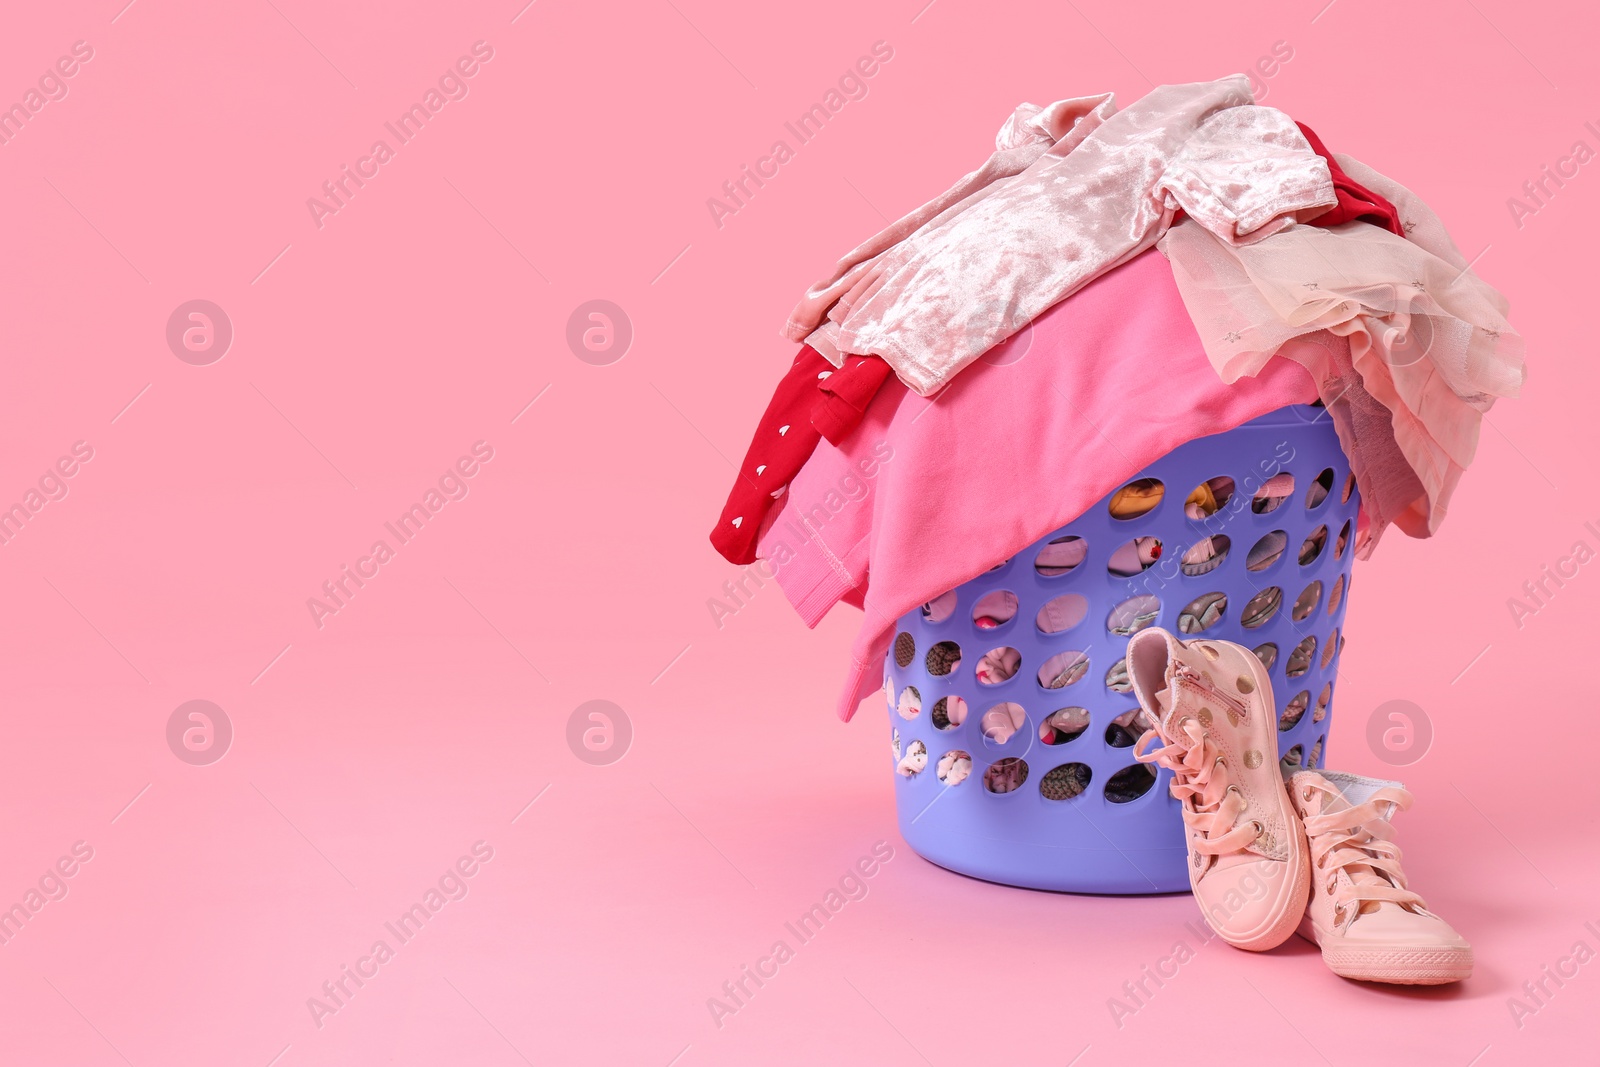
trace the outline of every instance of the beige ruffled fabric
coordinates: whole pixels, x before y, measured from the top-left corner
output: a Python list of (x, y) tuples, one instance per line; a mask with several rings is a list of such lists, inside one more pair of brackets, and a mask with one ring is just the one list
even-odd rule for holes
[(1329, 171), (1286, 114), (1254, 104), (1245, 76), (1236, 75), (1219, 81), (1160, 87), (1120, 113), (1109, 94), (1059, 102), (1044, 109), (1024, 104), (1004, 123), (989, 161), (944, 194), (893, 224), (841, 260), (831, 276), (813, 286), (794, 310), (783, 334), (813, 347), (839, 366), (849, 353), (884, 357), (910, 389), (931, 396), (963, 368), (1079, 287), (1153, 246), (1180, 209), (1222, 243), (1247, 245), (1320, 213), (1336, 202)]
[(1353, 179), (1397, 205), (1407, 238), (1361, 221), (1325, 228), (1291, 224), (1265, 240), (1245, 245), (1219, 239), (1204, 226), (1185, 220), (1172, 227), (1160, 244), (1209, 357), (1226, 383), (1254, 375), (1276, 354), (1295, 360), (1311, 372), (1356, 473), (1366, 519), (1357, 549), (1365, 556), (1391, 522), (1413, 537), (1431, 536), (1443, 521), (1454, 489), (1476, 450), (1483, 413), (1500, 397), (1517, 396), (1524, 378), (1523, 342), (1506, 320), (1506, 299), (1474, 274), (1434, 213), (1410, 191), (1347, 156), (1334, 157)]

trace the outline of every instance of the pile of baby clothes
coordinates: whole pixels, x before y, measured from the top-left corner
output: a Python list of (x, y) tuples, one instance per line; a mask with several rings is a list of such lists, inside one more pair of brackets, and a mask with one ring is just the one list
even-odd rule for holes
[(1017, 108), (1000, 129), (995, 151), (980, 168), (846, 255), (796, 306), (783, 335), (803, 345), (763, 415), (711, 540), (722, 556), (739, 565), (763, 559), (808, 627), (841, 600), (866, 611), (838, 709), (845, 720), (878, 685), (896, 617), (987, 570), (1067, 522), (1179, 444), (1230, 429), (1286, 404), (1325, 404), (1362, 492), (1356, 548), (1365, 558), (1389, 524), (1416, 538), (1433, 534), (1476, 447), (1482, 415), (1498, 397), (1517, 395), (1524, 376), (1522, 341), (1505, 320), (1506, 300), (1475, 275), (1434, 214), (1411, 192), (1348, 156), (1330, 153), (1312, 131), (1278, 110), (1255, 104), (1243, 74), (1213, 82), (1161, 87), (1121, 112), (1110, 94)]

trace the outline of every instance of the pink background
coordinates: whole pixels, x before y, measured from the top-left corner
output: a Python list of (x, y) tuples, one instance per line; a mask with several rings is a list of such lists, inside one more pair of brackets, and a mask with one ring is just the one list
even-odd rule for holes
[[(1520, 1026), (1507, 1000), (1600, 928), (1592, 633), (1600, 566), (1585, 567), (1519, 628), (1506, 604), (1596, 521), (1592, 249), (1600, 176), (1585, 168), (1519, 228), (1506, 203), (1600, 119), (1592, 11), (1498, 0), (1461, 3), (999, 4), (954, 0), (786, 5), (677, 0), (313, 4), (303, 0), (99, 0), (18, 8), (0, 36), (0, 101), (18, 100), (79, 39), (94, 55), (0, 152), (6, 254), (0, 258), (0, 505), (18, 501), (80, 440), (94, 455), (0, 552), (6, 702), (0, 904), (19, 900), (79, 840), (94, 854), (0, 951), (4, 1062), (78, 1064), (626, 1063), (1125, 1064), (1179, 1049), (1193, 1062), (1534, 1063), (1592, 1047), (1600, 965), (1585, 966)], [(792, 351), (775, 333), (797, 294), (844, 250), (977, 164), (1015, 103), (1215, 77), (1249, 68), (1282, 40), (1294, 53), (1266, 82), (1265, 100), (1423, 194), (1511, 304), (1534, 368), (1525, 398), (1496, 408), (1449, 522), (1431, 544), (1391, 536), (1355, 584), (1330, 764), (1366, 773), (1391, 770), (1364, 741), (1367, 716), (1386, 700), (1412, 700), (1434, 726), (1432, 750), (1399, 772), (1419, 798), (1401, 828), (1415, 885), (1476, 944), (1478, 974), (1461, 987), (1413, 993), (1344, 983), (1299, 941), (1259, 958), (1211, 944), (1119, 1027), (1107, 1002), (1190, 934), (1191, 900), (1064, 897), (977, 883), (927, 865), (898, 841), (882, 713), (842, 726), (829, 712), (858, 616), (844, 608), (808, 633), (770, 584), (718, 628), (706, 603), (734, 573), (704, 541), (759, 411)], [(740, 213), (715, 226), (705, 203), (881, 39), (895, 57)], [(320, 630), (305, 604), (480, 439), (494, 458)], [(305, 205), (479, 39), (494, 58), (320, 230)], [(896, 850), (868, 887), (719, 1029), (706, 1005), (879, 840)], [(307, 1004), (480, 839), (495, 850), (452, 901), (319, 1028)], [(589, 699), (614, 700), (632, 721), (632, 750), (609, 767), (582, 763), (567, 746), (567, 718)], [(192, 298), (220, 304), (236, 332), (224, 359), (194, 367), (167, 348), (167, 318)], [(594, 367), (567, 348), (568, 315), (592, 298), (625, 308), (635, 337), (621, 361)], [(194, 767), (167, 747), (167, 719), (194, 698), (217, 703), (235, 730), (225, 759)]]

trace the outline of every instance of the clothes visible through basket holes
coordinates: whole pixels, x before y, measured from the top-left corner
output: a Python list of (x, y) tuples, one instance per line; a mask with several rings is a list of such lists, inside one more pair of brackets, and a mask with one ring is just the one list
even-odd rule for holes
[(935, 727), (942, 731), (952, 730), (964, 724), (967, 711), (967, 702), (960, 696), (940, 697), (933, 706), (930, 713), (931, 719)]
[(1185, 504), (1185, 514), (1189, 519), (1198, 521), (1209, 517), (1225, 507), (1237, 488), (1233, 478), (1226, 476), (1217, 476), (1199, 484), (1189, 495)]
[(921, 611), (924, 619), (931, 623), (940, 623), (949, 618), (954, 611), (957, 601), (957, 594), (955, 590), (949, 590), (933, 600), (922, 605)]
[(1319, 694), (1312, 715), (1312, 722), (1321, 722), (1326, 718), (1331, 698), (1332, 683), (1327, 683)]
[(1049, 541), (1036, 555), (1034, 565), (1035, 572), (1044, 577), (1056, 577), (1069, 573), (1086, 560), (1088, 545), (1083, 538), (1073, 535), (1064, 535)]
[(984, 775), (985, 788), (990, 792), (1001, 794), (1013, 792), (1024, 784), (1028, 776), (1028, 764), (1018, 757), (1007, 757), (997, 761), (988, 767)]
[(1264, 571), (1280, 560), (1288, 543), (1287, 533), (1282, 530), (1273, 530), (1262, 536), (1252, 547), (1246, 557), (1246, 569), (1253, 572)]
[(988, 686), (997, 685), (1008, 680), (1016, 674), (1021, 664), (1021, 653), (1011, 646), (1001, 646), (989, 650), (980, 660), (975, 671), (977, 680), (980, 684)]
[(1301, 567), (1307, 566), (1316, 560), (1322, 552), (1325, 546), (1329, 530), (1325, 524), (1317, 527), (1303, 542), (1298, 555), (1298, 562)]
[(970, 754), (962, 750), (952, 750), (941, 756), (937, 765), (936, 772), (938, 779), (947, 786), (953, 787), (959, 785), (969, 777), (972, 767), (972, 760)]
[(893, 651), (896, 664), (902, 669), (908, 668), (915, 656), (915, 641), (910, 633), (902, 631), (896, 637)]
[(902, 757), (902, 744), (900, 735), (898, 729), (892, 729), (892, 752), (893, 760), (897, 766)]
[(1131, 802), (1146, 794), (1156, 781), (1156, 775), (1147, 765), (1137, 763), (1117, 771), (1107, 781), (1104, 792), (1107, 801), (1118, 804)]
[(1153, 724), (1142, 708), (1136, 707), (1117, 716), (1108, 724), (1105, 735), (1105, 741), (1108, 746), (1114, 748), (1131, 748), (1146, 731), (1153, 728)]
[(1186, 634), (1196, 634), (1204, 631), (1222, 620), (1227, 609), (1228, 601), (1226, 594), (1219, 592), (1209, 592), (1201, 595), (1193, 600), (1180, 611), (1178, 618), (1178, 630)]
[(1347, 547), (1352, 527), (1351, 521), (1347, 520), (1344, 524), (1336, 540), (1335, 555), (1336, 560), (1342, 558), (1346, 547)]
[(1231, 547), (1231, 538), (1221, 533), (1203, 538), (1188, 549), (1181, 558), (1180, 569), (1185, 576), (1197, 577), (1213, 571), (1224, 562)]
[(1282, 605), (1283, 594), (1282, 589), (1276, 586), (1272, 586), (1260, 591), (1247, 602), (1241, 614), (1240, 624), (1247, 629), (1258, 628), (1264, 625), (1275, 615)]
[(1342, 600), (1346, 582), (1346, 576), (1342, 574), (1336, 579), (1329, 596), (1327, 612), (1330, 616), (1336, 612)]
[(1112, 574), (1121, 577), (1130, 577), (1140, 573), (1154, 564), (1162, 555), (1162, 543), (1158, 538), (1151, 536), (1139, 536), (1118, 547), (1112, 554), (1108, 562), (1108, 571)]
[(1127, 520), (1146, 515), (1160, 504), (1164, 496), (1164, 484), (1158, 479), (1145, 477), (1128, 483), (1115, 492), (1108, 504), (1109, 512), (1114, 519)]
[(1309, 768), (1319, 767), (1321, 759), (1323, 746), (1325, 738), (1319, 738), (1313, 746), (1307, 758), (1306, 765)]
[(930, 648), (925, 658), (925, 666), (929, 674), (935, 676), (947, 676), (959, 667), (961, 660), (961, 649), (954, 641), (940, 641)]
[(1115, 606), (1108, 616), (1106, 625), (1108, 632), (1121, 636), (1129, 636), (1152, 625), (1159, 616), (1160, 602), (1155, 595), (1143, 594), (1126, 599)]
[(1037, 678), (1041, 687), (1047, 689), (1059, 689), (1073, 684), (1080, 680), (1088, 670), (1089, 664), (1088, 656), (1084, 652), (1076, 650), (1067, 650), (1051, 656), (1038, 671)]
[(922, 709), (922, 699), (919, 690), (914, 686), (908, 686), (902, 690), (896, 705), (896, 710), (900, 717), (907, 720), (911, 720), (917, 717)]
[(1311, 696), (1309, 690), (1302, 690), (1290, 699), (1279, 718), (1278, 726), (1279, 732), (1285, 732), (1291, 729), (1300, 722), (1310, 704)]
[(1128, 693), (1132, 691), (1132, 686), (1125, 658), (1119, 660), (1108, 669), (1105, 679), (1105, 684), (1108, 690), (1118, 693)]
[(1293, 494), (1295, 482), (1291, 473), (1282, 472), (1273, 476), (1258, 489), (1252, 498), (1251, 509), (1255, 514), (1266, 514), (1275, 511)]
[(1285, 771), (1301, 768), (1304, 758), (1303, 745), (1295, 744), (1285, 753), (1280, 762)]
[(994, 705), (984, 712), (980, 719), (980, 725), (985, 741), (996, 746), (1004, 745), (1019, 731), (1026, 727), (1026, 715), (1021, 705), (1013, 702), (1005, 702)]
[(1285, 673), (1287, 678), (1296, 678), (1308, 673), (1315, 657), (1317, 642), (1315, 636), (1307, 636), (1292, 650), (1287, 660)]
[(1035, 624), (1039, 631), (1046, 634), (1052, 634), (1064, 632), (1078, 625), (1086, 617), (1088, 610), (1088, 601), (1083, 595), (1076, 593), (1066, 593), (1053, 598), (1045, 603), (1036, 614)]
[(1335, 477), (1335, 471), (1329, 466), (1319, 473), (1307, 490), (1305, 505), (1306, 510), (1314, 510), (1325, 502), (1332, 489)]
[(1277, 659), (1279, 651), (1276, 643), (1268, 642), (1253, 649), (1253, 653), (1261, 662), (1265, 671), (1270, 672)]
[(973, 605), (972, 613), (973, 625), (979, 629), (994, 629), (1012, 620), (1018, 612), (1018, 599), (1015, 593), (1009, 591), (997, 590), (985, 594)]
[(1065, 801), (1081, 795), (1087, 788), (1092, 778), (1092, 770), (1085, 763), (1073, 762), (1056, 767), (1045, 774), (1040, 781), (1040, 792), (1045, 799), (1053, 801)]
[(1041, 721), (1039, 731), (1040, 741), (1046, 745), (1060, 745), (1075, 740), (1086, 731), (1090, 723), (1090, 713), (1084, 707), (1070, 706), (1053, 711)]
[(902, 776), (909, 778), (914, 777), (925, 769), (928, 760), (926, 744), (920, 740), (913, 740), (907, 748), (904, 757), (900, 759), (897, 765), (897, 772)]
[(1291, 618), (1297, 622), (1303, 621), (1313, 614), (1321, 600), (1323, 585), (1319, 579), (1308, 584), (1297, 598), (1291, 612)]

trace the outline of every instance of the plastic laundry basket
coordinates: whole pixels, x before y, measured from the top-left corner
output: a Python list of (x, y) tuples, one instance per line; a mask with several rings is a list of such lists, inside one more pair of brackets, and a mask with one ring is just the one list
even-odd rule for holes
[[(886, 667), (900, 832), (921, 856), (952, 870), (994, 882), (1044, 889), (1123, 895), (1188, 889), (1182, 820), (1167, 787), (1170, 772), (1135, 762), (1131, 747), (1142, 728), (1123, 664), (1128, 637), (1148, 625), (1159, 625), (1187, 638), (1198, 633), (1251, 646), (1267, 665), (1280, 718), (1280, 755), (1303, 766), (1320, 766), (1324, 757), (1349, 587), (1358, 497), (1331, 420), (1321, 407), (1295, 405), (1231, 430), (1187, 443), (1151, 465), (1136, 480), (1018, 555), (900, 619)], [(1021, 664), (1006, 678), (1012, 652), (985, 658), (992, 649), (1013, 649)]]

